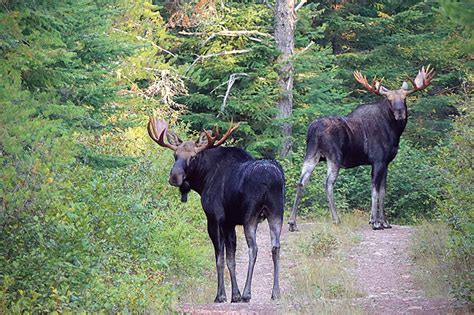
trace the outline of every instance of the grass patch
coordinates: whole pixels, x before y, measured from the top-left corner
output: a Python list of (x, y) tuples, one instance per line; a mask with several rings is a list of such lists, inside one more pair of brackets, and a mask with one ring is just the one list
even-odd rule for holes
[(362, 296), (356, 286), (355, 280), (351, 274), (351, 263), (349, 259), (349, 249), (361, 240), (358, 231), (366, 222), (366, 213), (356, 212), (342, 215), (343, 224), (339, 226), (333, 225), (329, 219), (308, 223), (300, 223), (298, 233), (291, 233), (285, 241), (284, 247), (287, 252), (287, 257), (291, 257), (296, 264), (289, 272), (292, 279), (291, 291), (287, 293), (283, 300), (282, 307), (291, 312), (319, 314), (339, 314), (343, 313), (358, 314), (363, 314), (363, 310), (358, 306), (354, 305), (354, 299)]
[(209, 238), (209, 243), (205, 250), (206, 252), (204, 256), (206, 261), (205, 265), (200, 275), (193, 276), (181, 275), (179, 280), (180, 284), (179, 287), (183, 289), (178, 298), (175, 303), (180, 303), (203, 304), (212, 303), (216, 293), (217, 284), (215, 279), (216, 275), (214, 252), (212, 248), (212, 244)]
[(461, 246), (454, 246), (451, 234), (451, 230), (447, 224), (443, 223), (423, 222), (416, 230), (411, 247), (411, 255), (415, 262), (415, 280), (424, 290), (429, 296), (436, 297), (454, 297), (458, 299), (473, 301), (473, 293), (472, 286), (474, 274), (473, 263), (473, 254), (462, 250)]

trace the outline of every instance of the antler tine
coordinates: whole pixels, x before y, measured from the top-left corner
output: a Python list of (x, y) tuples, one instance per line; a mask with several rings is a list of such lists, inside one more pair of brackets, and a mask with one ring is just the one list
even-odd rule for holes
[(216, 142), (219, 136), (219, 131), (217, 126), (214, 130), (215, 136), (210, 135), (208, 131), (204, 129), (204, 132), (207, 138), (207, 145), (200, 147), (196, 149), (196, 152), (200, 152), (206, 149), (214, 147), (217, 147), (224, 143), (229, 136), (239, 127), (239, 123), (233, 126), (233, 122), (231, 122), (229, 129), (217, 143)]
[[(372, 85), (368, 83), (367, 77), (363, 75), (360, 71), (357, 70), (353, 72), (354, 78), (361, 84), (369, 91), (376, 94), (381, 95), (380, 91), (381, 85), (381, 80), (380, 82), (376, 80), (376, 76), (374, 77), (372, 81)], [(375, 84), (379, 83), (378, 86)]]
[(167, 125), (164, 125), (166, 126), (159, 129), (163, 129), (159, 131), (156, 125), (157, 118), (154, 118), (150, 116), (147, 128), (149, 136), (159, 145), (170, 149), (174, 151), (178, 148), (177, 147), (168, 143), (164, 142), (164, 137), (167, 131)]
[(216, 141), (218, 137), (218, 132), (213, 138), (213, 136), (209, 134), (207, 130), (203, 130), (205, 134), (208, 141), (207, 145), (202, 149), (213, 147), (215, 142)]
[(413, 90), (407, 92), (410, 94), (414, 92), (419, 91), (424, 89), (431, 84), (432, 79), (434, 78), (435, 74), (434, 68), (432, 68), (430, 64), (425, 68), (424, 65), (421, 70), (419, 70), (418, 74), (414, 80), (407, 76), (407, 79), (411, 82), (413, 86)]
[(219, 146), (224, 143), (227, 139), (240, 125), (240, 123), (233, 125), (233, 119), (230, 124), (229, 128), (222, 138), (213, 146)]

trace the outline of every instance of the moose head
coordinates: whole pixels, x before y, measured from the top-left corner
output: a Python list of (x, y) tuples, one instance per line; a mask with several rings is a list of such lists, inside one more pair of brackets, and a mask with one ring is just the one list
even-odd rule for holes
[(363, 85), (368, 91), (385, 97), (388, 101), (390, 109), (394, 116), (395, 120), (405, 120), (407, 116), (406, 97), (415, 92), (425, 89), (431, 82), (435, 74), (434, 69), (428, 65), (425, 70), (423, 66), (414, 80), (408, 77), (406, 78), (413, 84), (413, 89), (409, 89), (407, 82), (403, 82), (401, 88), (397, 90), (389, 90), (381, 84), (382, 80), (373, 79), (372, 84), (369, 84), (366, 77), (359, 71), (354, 71), (353, 75), (357, 81)]
[[(184, 141), (179, 138), (176, 133), (169, 129), (168, 128), (168, 123), (161, 119), (154, 117), (150, 117), (148, 124), (148, 132), (150, 137), (158, 144), (163, 147), (173, 150), (174, 154), (175, 162), (170, 172), (169, 183), (173, 186), (181, 187), (185, 182), (187, 175), (188, 168), (195, 157), (202, 151), (222, 145), (227, 139), (240, 125), (231, 123), (230, 126), (226, 133), (218, 141), (219, 135), (219, 130), (216, 128), (214, 132), (204, 130), (200, 135), (198, 141)], [(165, 134), (167, 139), (168, 143), (164, 140)], [(187, 194), (188, 189), (184, 188)]]

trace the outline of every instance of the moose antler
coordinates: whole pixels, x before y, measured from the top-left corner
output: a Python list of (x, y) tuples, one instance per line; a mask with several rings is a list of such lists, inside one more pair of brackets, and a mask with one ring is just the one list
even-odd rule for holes
[(367, 78), (361, 72), (356, 70), (353, 73), (355, 79), (364, 86), (367, 90), (371, 92), (379, 95), (383, 95), (385, 89), (382, 85), (383, 78), (379, 80), (378, 81), (376, 77), (372, 80), (372, 84), (369, 84)]
[(175, 151), (177, 150), (177, 146), (167, 143), (164, 141), (164, 137), (166, 134), (168, 129), (168, 125), (164, 120), (149, 116), (149, 120), (148, 125), (147, 127), (149, 136), (158, 144), (163, 147), (165, 147)]
[(407, 92), (407, 94), (410, 94), (424, 89), (429, 85), (435, 74), (434, 68), (432, 68), (430, 64), (426, 68), (423, 66), (421, 70), (419, 70), (418, 74), (414, 80), (407, 76), (407, 78), (412, 84), (414, 88), (414, 89)]
[(238, 123), (234, 125), (232, 120), (229, 127), (229, 128), (225, 134), (223, 135), (221, 139), (217, 141), (219, 137), (219, 131), (217, 127), (215, 131), (215, 136), (212, 136), (208, 131), (204, 130), (204, 132), (207, 138), (207, 145), (197, 148), (196, 152), (200, 152), (206, 149), (214, 147), (217, 147), (223, 144), (229, 137), (240, 125), (240, 123)]

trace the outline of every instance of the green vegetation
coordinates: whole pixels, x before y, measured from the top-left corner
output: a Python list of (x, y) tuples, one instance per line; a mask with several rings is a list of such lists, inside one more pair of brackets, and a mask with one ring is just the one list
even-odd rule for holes
[[(115, 0), (0, 0), (0, 309), (9, 312), (158, 312), (170, 309), (173, 302), (205, 270), (212, 269), (210, 244), (198, 195), (192, 193), (187, 204), (180, 203), (178, 191), (167, 184), (167, 174), (173, 162), (172, 155), (149, 140), (144, 127), (149, 114), (165, 117), (183, 138), (195, 136), (192, 132), (217, 125), (224, 128), (231, 119), (242, 122), (233, 142), (259, 157), (275, 157), (279, 149), (281, 120), (275, 119), (279, 91), (276, 82), (279, 70), (274, 40), (272, 11), (261, 1), (189, 1)], [(350, 73), (357, 68), (369, 76), (384, 76), (389, 87), (398, 87), (406, 74), (413, 77), (422, 65), (432, 64), (438, 75), (426, 92), (408, 99), (410, 116), (397, 159), (390, 165), (386, 209), (392, 222), (411, 223), (435, 219), (442, 222), (442, 241), (425, 252), (448, 259), (456, 267), (446, 283), (449, 293), (472, 300), (473, 166), (472, 56), (467, 53), (472, 50), (472, 6), (464, 11), (457, 1), (375, 1), (309, 1), (297, 13), (294, 98), (292, 158), (281, 160), (286, 172), (288, 209), (292, 200), (304, 153), (307, 124), (324, 115), (346, 114), (358, 104), (377, 98), (360, 92)], [(347, 219), (347, 240), (341, 240), (332, 227), (319, 227), (302, 240), (297, 254), (309, 261), (317, 261), (330, 268), (330, 260), (351, 242), (353, 224)], [(366, 167), (342, 171), (336, 186), (336, 200), (341, 211), (367, 210), (370, 203), (370, 169)], [(303, 198), (301, 213), (314, 217), (328, 217), (323, 182), (326, 170), (318, 165)], [(316, 273), (301, 291), (330, 298), (353, 290), (320, 279)], [(431, 227), (425, 223), (416, 246), (429, 246), (425, 236)], [(233, 37), (223, 31), (243, 31), (254, 32)], [(232, 73), (236, 78), (224, 103)], [(430, 258), (434, 269), (440, 259)]]
[[(415, 280), (429, 295), (435, 297), (452, 296), (462, 300), (472, 301), (472, 277), (473, 261), (472, 252), (465, 252), (469, 248), (464, 244), (458, 244), (459, 238), (456, 241), (452, 228), (445, 223), (437, 222), (439, 223), (423, 222), (417, 229), (414, 238), (411, 250), (411, 255), (416, 263)], [(470, 247), (472, 250), (472, 243)]]

